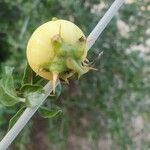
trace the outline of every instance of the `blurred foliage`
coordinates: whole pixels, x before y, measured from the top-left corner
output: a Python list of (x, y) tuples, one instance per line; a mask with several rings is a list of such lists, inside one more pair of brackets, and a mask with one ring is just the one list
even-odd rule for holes
[[(99, 71), (92, 71), (85, 75), (78, 81), (71, 81), (69, 86), (64, 85), (60, 98), (56, 100), (47, 101), (46, 105), (51, 107), (51, 103), (59, 106), (63, 111), (63, 115), (57, 117), (46, 121), (48, 129), (49, 145), (50, 149), (58, 150), (67, 149), (73, 149), (76, 144), (78, 149), (83, 149), (84, 142), (79, 146), (80, 139), (84, 139), (91, 145), (87, 147), (92, 150), (107, 147), (107, 149), (117, 149), (121, 150), (126, 149), (150, 149), (150, 101), (150, 71), (149, 67), (150, 63), (150, 48), (146, 46), (146, 42), (150, 37), (150, 33), (146, 34), (150, 26), (149, 17), (149, 11), (150, 2), (136, 1), (130, 4), (126, 4), (120, 11), (103, 33), (94, 46), (90, 51), (88, 56), (90, 60)], [(6, 65), (15, 66), (16, 84), (20, 82), (26, 62), (26, 58), (25, 54), (27, 41), (32, 33), (38, 26), (54, 17), (70, 20), (74, 22), (88, 35), (93, 28), (106, 11), (113, 1), (93, 0), (36, 0), (32, 1), (28, 0), (18, 0), (14, 1), (8, 0), (2, 0), (0, 3), (0, 64), (1, 68)], [(23, 150), (33, 143), (31, 136), (34, 120), (28, 125), (14, 143), (15, 150)], [(1, 139), (6, 132), (8, 124), (8, 120), (19, 110), (19, 105), (11, 108), (6, 108), (0, 105), (0, 135)], [(130, 30), (128, 37), (123, 37), (117, 26), (118, 19), (124, 21), (128, 26)], [(133, 45), (141, 45), (149, 50), (145, 52)], [(103, 55), (99, 57), (100, 52), (103, 52)], [(77, 137), (77, 140), (73, 140), (72, 137)], [(103, 3), (105, 7), (99, 7)]]

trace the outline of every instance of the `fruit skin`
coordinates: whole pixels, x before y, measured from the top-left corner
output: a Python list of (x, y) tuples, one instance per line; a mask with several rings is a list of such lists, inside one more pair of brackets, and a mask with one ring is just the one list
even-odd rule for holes
[(86, 62), (87, 51), (86, 50), (86, 43), (85, 36), (83, 33), (76, 25), (69, 21), (59, 19), (55, 19), (55, 20), (50, 21), (42, 25), (35, 30), (28, 42), (27, 49), (27, 56), (28, 62), (32, 69), (40, 76), (48, 80), (53, 80), (53, 90), (55, 90), (55, 87), (57, 79), (60, 78), (68, 82), (68, 78), (74, 74), (75, 73), (77, 73), (79, 78), (82, 74), (83, 74), (89, 71), (89, 68), (87, 63)]

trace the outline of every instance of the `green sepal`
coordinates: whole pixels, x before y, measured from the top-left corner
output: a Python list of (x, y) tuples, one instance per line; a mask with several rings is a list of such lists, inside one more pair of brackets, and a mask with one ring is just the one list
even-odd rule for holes
[(51, 63), (49, 67), (49, 71), (54, 72), (60, 73), (66, 70), (67, 70), (66, 62), (64, 58), (60, 57), (55, 57)]
[(86, 73), (87, 71), (88, 73), (88, 68), (87, 67), (83, 67), (80, 62), (79, 62), (75, 60), (70, 57), (68, 57), (66, 61), (67, 65), (68, 68), (78, 73), (78, 78), (80, 78), (80, 76)]
[(40, 116), (44, 118), (51, 118), (55, 117), (63, 112), (62, 111), (60, 108), (54, 108), (56, 109), (52, 108), (54, 109), (50, 109), (47, 107), (41, 106), (43, 107), (40, 107), (38, 111)]
[(19, 118), (24, 111), (26, 107), (24, 106), (22, 107), (21, 107), (17, 113), (10, 119), (9, 123), (8, 132), (10, 130)]
[(13, 71), (14, 68), (12, 67), (8, 67), (8, 66), (4, 68), (4, 73), (3, 71), (2, 77), (0, 81), (0, 102), (5, 106), (12, 106), (19, 102), (25, 102), (25, 99), (17, 96), (17, 93), (15, 89), (14, 80), (12, 75)]

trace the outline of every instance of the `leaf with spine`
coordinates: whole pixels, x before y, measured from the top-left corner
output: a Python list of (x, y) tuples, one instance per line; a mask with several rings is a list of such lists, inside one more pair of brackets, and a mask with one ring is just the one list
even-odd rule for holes
[(40, 104), (42, 99), (44, 98), (46, 93), (45, 92), (42, 86), (38, 85), (33, 85), (27, 84), (25, 85), (21, 88), (21, 92), (25, 93), (24, 94), (24, 96), (26, 100), (26, 105), (29, 107), (34, 107)]
[(13, 69), (15, 68), (11, 67), (8, 67), (8, 66), (4, 68), (4, 73), (3, 71), (2, 77), (0, 81), (0, 102), (5, 106), (12, 106), (19, 102), (25, 102), (25, 99), (17, 96), (15, 88), (13, 76), (12, 77)]
[(55, 117), (63, 112), (62, 111), (60, 108), (54, 108), (56, 109), (52, 108), (54, 109), (48, 109), (50, 108), (46, 107), (41, 106), (38, 111), (40, 116), (44, 118), (51, 118)]
[(20, 108), (20, 110), (10, 119), (9, 123), (8, 132), (10, 130), (19, 118), (24, 111), (26, 107), (22, 106), (24, 107)]

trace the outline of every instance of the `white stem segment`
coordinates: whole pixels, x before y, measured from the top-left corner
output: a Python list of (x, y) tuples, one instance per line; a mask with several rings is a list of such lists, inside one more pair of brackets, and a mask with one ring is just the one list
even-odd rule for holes
[(86, 47), (88, 51), (93, 45), (97, 39), (106, 27), (113, 17), (117, 12), (122, 5), (123, 5), (124, 1), (125, 0), (115, 0), (114, 2), (105, 14), (98, 23), (93, 30), (89, 35), (87, 38), (87, 43)]
[[(0, 143), (0, 150), (6, 150), (16, 137), (21, 131), (34, 114), (37, 110), (43, 103), (52, 91), (52, 84), (53, 83), (49, 82), (45, 85), (44, 89), (46, 93), (41, 100), (41, 103), (37, 106), (33, 108), (26, 108), (26, 109), (21, 116), (17, 121), (15, 124), (5, 136)], [(123, 4), (124, 0), (115, 0), (115, 1), (106, 13), (93, 30), (90, 34), (87, 39), (87, 50), (89, 50), (95, 42), (99, 36), (105, 28), (112, 18), (114, 16), (121, 6)]]

